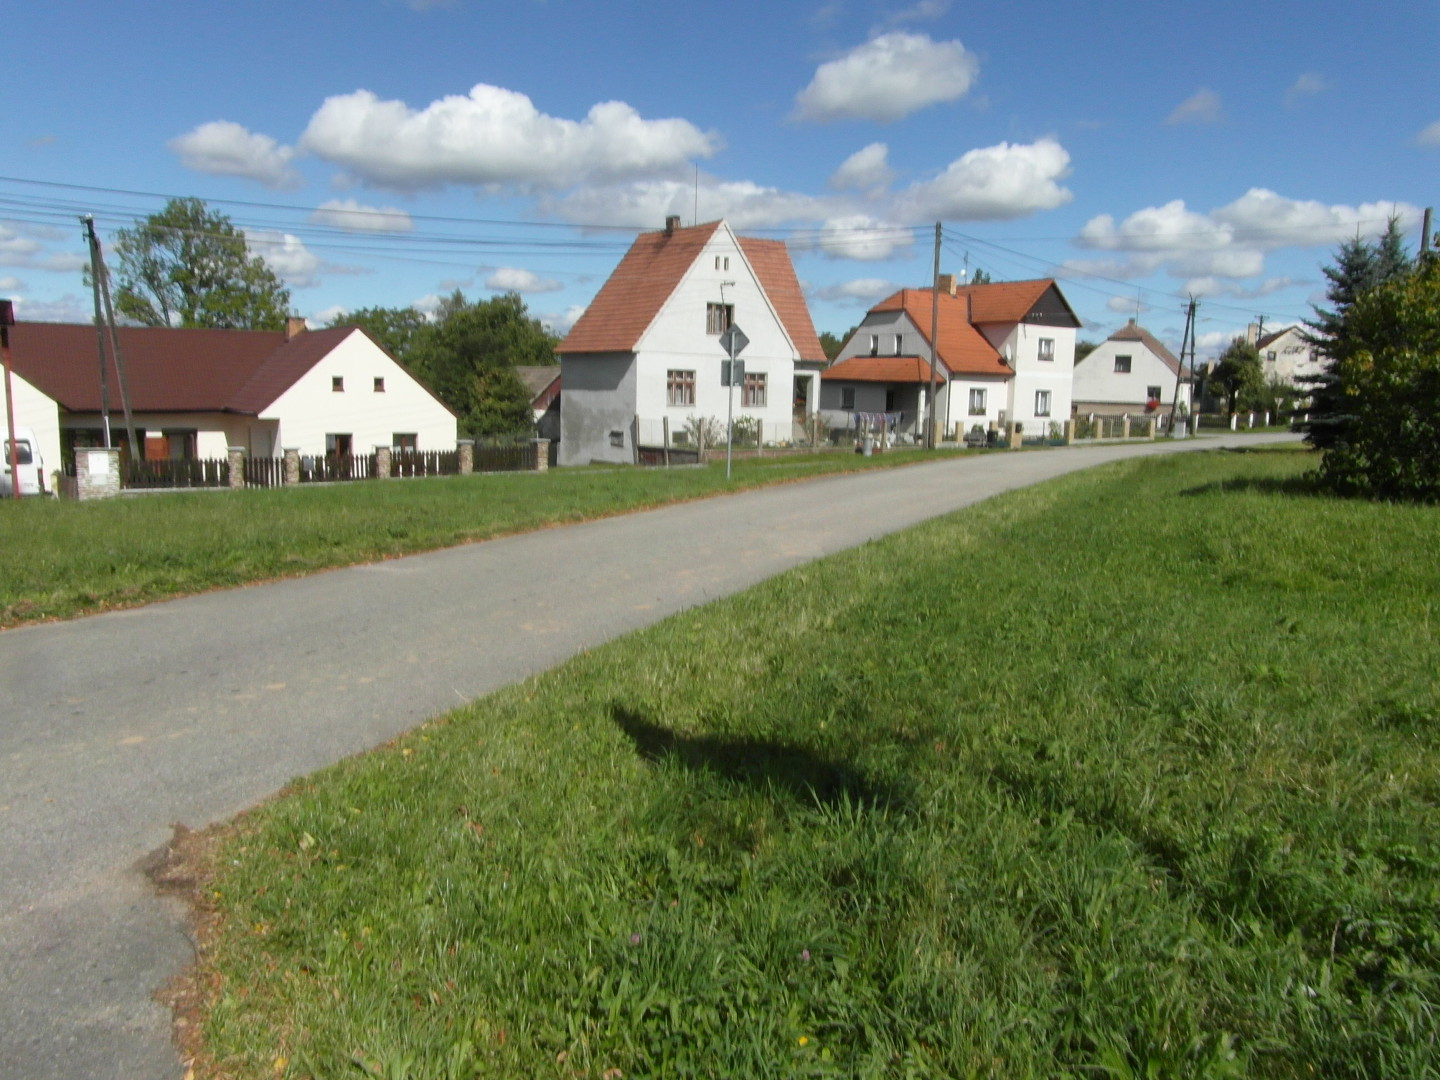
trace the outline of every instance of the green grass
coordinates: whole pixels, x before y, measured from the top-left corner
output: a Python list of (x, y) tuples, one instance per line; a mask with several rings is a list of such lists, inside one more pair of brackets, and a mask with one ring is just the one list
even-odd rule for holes
[(1147, 459), (1091, 471), (1010, 495), (822, 562), (596, 650), (312, 777), (241, 821), (214, 857), (217, 930), (204, 951), (205, 1041), (220, 1075), (246, 1077), (1232, 1077), (1437, 1077), (1440, 976), (1440, 566), (1440, 509), (1325, 500), (1307, 493), (1305, 455), (1208, 453)]
[(762, 458), (737, 462), (727, 483), (723, 463), (702, 468), (574, 470), (301, 487), (296, 489), (169, 493), (81, 503), (46, 500), (0, 501), (0, 628), (23, 622), (66, 617), (439, 548), (471, 541), (827, 473), (910, 464), (928, 458), (925, 451), (908, 450), (866, 459), (846, 453)]

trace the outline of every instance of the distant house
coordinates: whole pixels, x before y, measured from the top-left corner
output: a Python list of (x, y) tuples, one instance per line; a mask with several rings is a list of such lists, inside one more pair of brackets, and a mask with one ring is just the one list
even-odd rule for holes
[(1255, 338), (1254, 343), (1260, 356), (1263, 374), (1267, 380), (1276, 379), (1298, 387), (1306, 378), (1319, 374), (1324, 368), (1324, 363), (1315, 347), (1307, 338), (1305, 329), (1298, 325), (1291, 325), (1280, 330)]
[(938, 299), (933, 289), (903, 289), (873, 306), (823, 375), (820, 410), (831, 429), (853, 426), (856, 415), (885, 414), (888, 428), (902, 438), (922, 438), (931, 385), (930, 346), (932, 319), (936, 322), (935, 416), (947, 437), (959, 429), (1017, 422), (1031, 429), (1070, 418), (1071, 384), (1077, 318), (1053, 279), (962, 286), (950, 275), (941, 275)]
[(733, 324), (750, 340), (740, 357), (745, 366), (744, 383), (733, 390), (734, 416), (759, 422), (766, 441), (790, 441), (795, 413), (813, 412), (824, 355), (786, 249), (782, 241), (738, 237), (723, 220), (685, 228), (672, 216), (663, 230), (640, 235), (557, 350), (561, 363), (561, 465), (637, 460), (636, 432), (643, 442), (658, 441), (665, 420), (672, 432), (683, 431), (688, 423), (727, 417), (727, 389), (721, 385), (722, 335)]
[(1074, 365), (1074, 410), (1079, 415), (1119, 416), (1123, 414), (1169, 416), (1175, 397), (1177, 379), (1180, 383), (1179, 401), (1187, 412), (1191, 404), (1191, 386), (1188, 376), (1183, 376), (1181, 363), (1165, 345), (1132, 319)]
[(537, 435), (541, 438), (558, 441), (560, 437), (560, 416), (561, 370), (559, 365), (539, 365), (517, 366), (513, 369), (529, 393), (531, 408)]
[[(368, 453), (377, 446), (451, 450), (455, 448), (456, 416), (359, 328), (345, 327), (307, 332), (296, 318), (285, 331), (261, 331), (120, 327), (117, 333), (138, 446), (127, 451), (146, 460), (224, 457), (229, 446), (242, 446), (250, 456), (278, 456), (284, 448), (296, 447), (303, 455)], [(96, 332), (94, 326), (21, 322), (11, 329), (17, 424), (35, 429), (47, 461), (70, 460), (75, 448), (105, 445)], [(106, 372), (112, 445), (128, 445), (118, 372), (111, 361)]]

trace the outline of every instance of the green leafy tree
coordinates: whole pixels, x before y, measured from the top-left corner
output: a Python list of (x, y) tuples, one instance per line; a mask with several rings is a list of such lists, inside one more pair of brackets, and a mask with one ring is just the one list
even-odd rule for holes
[(1098, 343), (1086, 340), (1077, 340), (1075, 346), (1075, 361), (1077, 364), (1090, 354), (1098, 347)]
[(171, 199), (163, 210), (137, 222), (133, 228), (118, 230), (115, 243), (117, 288), (116, 307), (122, 316), (148, 326), (166, 326), (276, 330), (284, 327), (290, 304), (290, 293), (261, 257), (250, 255), (243, 235), (223, 213), (210, 211), (202, 200), (192, 198)]
[(992, 283), (992, 276), (982, 269), (977, 268), (971, 277), (969, 284), (978, 285)]
[(1335, 362), (1336, 383), (1351, 421), (1325, 450), (1320, 475), (1336, 491), (1388, 498), (1440, 501), (1440, 259), (1427, 259), (1409, 273), (1399, 274), (1358, 297), (1348, 310), (1336, 344), (1339, 357)]
[(843, 346), (845, 340), (826, 330), (818, 335), (819, 341), (825, 356), (829, 360), (834, 360)]
[(1224, 395), (1227, 411), (1234, 413), (1242, 402), (1249, 404), (1263, 392), (1264, 384), (1263, 370), (1258, 350), (1243, 338), (1236, 337), (1220, 356), (1210, 375), (1210, 386)]
[(408, 356), (415, 343), (428, 325), (425, 315), (411, 307), (390, 308), (382, 307), (368, 307), (337, 315), (328, 322), (329, 327), (357, 326), (363, 329), (393, 357), (405, 366), (409, 366)]
[(522, 299), (513, 292), (471, 304), (458, 290), (440, 304), (437, 321), (428, 325), (417, 335), (408, 352), (410, 369), (446, 404), (457, 413), (462, 429), (476, 438), (526, 434), (533, 426), (529, 394), (513, 368), (518, 365), (553, 364), (557, 339), (529, 314)]

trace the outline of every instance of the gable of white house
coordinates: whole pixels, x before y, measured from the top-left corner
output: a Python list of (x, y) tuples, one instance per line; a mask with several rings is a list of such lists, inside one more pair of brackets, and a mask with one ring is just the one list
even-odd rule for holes
[[(42, 459), (49, 470), (59, 469), (61, 461), (61, 446), (59, 412), (56, 402), (17, 373), (12, 373), (10, 381), (14, 396), (14, 421), (17, 429), (31, 429), (34, 433)], [(8, 400), (5, 395), (4, 382), (0, 379), (0, 453), (6, 452)], [(48, 489), (51, 480), (47, 475), (45, 482)]]
[(1272, 378), (1296, 385), (1302, 380), (1318, 374), (1323, 370), (1323, 362), (1314, 346), (1308, 343), (1300, 327), (1290, 327), (1259, 350), (1263, 373), (1267, 380)]
[[(1177, 376), (1167, 362), (1155, 353), (1141, 340), (1109, 340), (1102, 343), (1074, 366), (1074, 398), (1077, 409), (1082, 413), (1093, 411), (1103, 413), (1142, 412), (1157, 388), (1161, 410), (1167, 413), (1174, 398)], [(1188, 409), (1190, 402), (1190, 386), (1182, 382), (1179, 401)]]
[(328, 436), (348, 435), (354, 454), (370, 453), (378, 446), (396, 446), (398, 436), (414, 437), (414, 446), (420, 450), (453, 450), (456, 444), (457, 430), (456, 417), (366, 335), (356, 329), (259, 413), (259, 420), (275, 423), (275, 452), (294, 447), (307, 456), (326, 453)]
[(1036, 424), (1062, 423), (1070, 418), (1072, 409), (1074, 356), (1076, 329), (1069, 325), (1052, 325), (1028, 320), (1015, 324), (989, 324), (978, 327), (987, 340), (1014, 369), (1014, 375), (1008, 380), (1003, 420), (1007, 423), (1018, 422), (1030, 429)]

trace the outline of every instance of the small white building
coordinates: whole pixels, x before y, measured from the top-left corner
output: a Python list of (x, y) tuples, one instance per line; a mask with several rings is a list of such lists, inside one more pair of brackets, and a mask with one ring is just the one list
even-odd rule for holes
[(1074, 365), (1074, 407), (1077, 414), (1152, 416), (1169, 417), (1174, 402), (1177, 380), (1180, 384), (1179, 401), (1183, 407), (1182, 415), (1191, 408), (1191, 384), (1188, 376), (1183, 375), (1181, 363), (1165, 345), (1132, 319)]
[(1319, 374), (1324, 370), (1324, 361), (1314, 345), (1309, 341), (1304, 328), (1298, 325), (1291, 325), (1281, 330), (1260, 336), (1254, 342), (1260, 357), (1263, 375), (1267, 381), (1277, 380), (1303, 389), (1304, 380)]
[(941, 275), (938, 299), (933, 289), (902, 289), (874, 306), (823, 374), (820, 410), (830, 429), (853, 427), (858, 416), (885, 415), (887, 427), (901, 439), (922, 439), (931, 386), (930, 343), (932, 320), (936, 324), (935, 415), (945, 436), (974, 427), (1017, 422), (1030, 432), (1070, 418), (1075, 336), (1080, 322), (1052, 279), (961, 286), (949, 275)]
[(721, 385), (721, 363), (728, 358), (720, 337), (733, 324), (750, 340), (743, 352), (744, 380), (733, 392), (734, 417), (757, 422), (766, 442), (789, 442), (796, 412), (814, 411), (819, 373), (826, 361), (785, 246), (781, 241), (737, 237), (723, 220), (682, 229), (672, 216), (663, 231), (641, 234), (558, 348), (561, 365), (561, 465), (637, 461), (640, 446), (660, 446), (666, 424), (673, 435), (695, 422), (726, 420), (730, 391)]
[[(272, 457), (293, 446), (303, 455), (366, 454), (381, 446), (447, 451), (456, 447), (456, 416), (359, 328), (345, 327), (308, 332), (296, 318), (285, 331), (262, 331), (120, 327), (116, 332), (138, 447), (128, 447), (121, 379), (107, 348), (106, 379), (111, 443), (144, 460), (224, 458), (230, 446), (243, 447), (249, 456)], [(21, 322), (11, 332), (17, 423), (35, 429), (46, 461), (58, 464), (80, 447), (105, 445), (97, 335), (94, 326)]]

